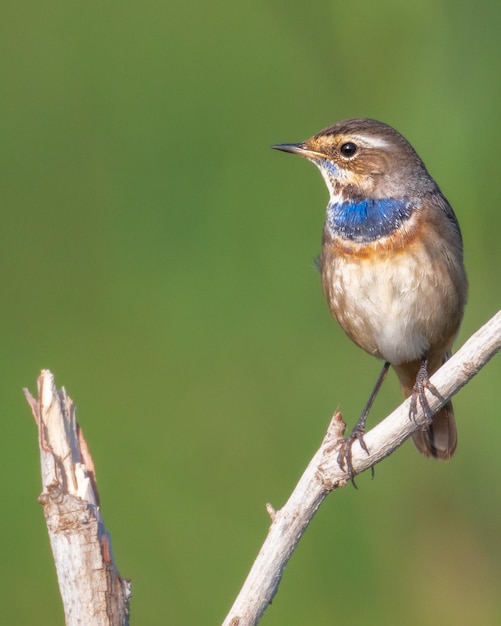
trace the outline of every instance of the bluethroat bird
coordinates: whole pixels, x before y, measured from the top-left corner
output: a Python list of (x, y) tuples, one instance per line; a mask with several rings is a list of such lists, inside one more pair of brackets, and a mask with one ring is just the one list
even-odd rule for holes
[(331, 196), (327, 206), (319, 264), (324, 294), (332, 313), (350, 339), (368, 353), (384, 361), (384, 365), (363, 413), (341, 449), (339, 460), (352, 477), (351, 447), (356, 438), (368, 453), (363, 437), (367, 415), (390, 366), (395, 370), (405, 397), (411, 397), (410, 417), (414, 419), (419, 401), (429, 422), (412, 436), (417, 449), (428, 458), (449, 459), (456, 449), (457, 433), (452, 403), (448, 402), (432, 420), (424, 389), (437, 393), (428, 379), (447, 359), (461, 323), (467, 296), (467, 282), (463, 261), (462, 235), (453, 210), (410, 143), (391, 126), (371, 119), (350, 119), (330, 126), (302, 143), (275, 145), (276, 149), (304, 156), (319, 168)]

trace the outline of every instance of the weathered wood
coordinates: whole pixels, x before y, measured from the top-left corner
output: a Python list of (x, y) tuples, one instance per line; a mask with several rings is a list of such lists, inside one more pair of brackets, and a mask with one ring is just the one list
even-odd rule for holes
[(111, 541), (101, 516), (93, 461), (82, 432), (76, 421), (75, 406), (63, 389), (57, 391), (52, 373), (44, 369), (38, 379), (38, 399), (34, 399), (26, 388), (24, 391), (38, 426), (43, 490), (39, 500), (43, 507), (56, 568), (67, 626), (129, 626), (129, 616), (130, 582), (120, 577), (112, 556)]
[[(285, 567), (297, 544), (325, 497), (333, 490), (346, 485), (349, 478), (345, 470), (340, 467), (337, 460), (345, 426), (340, 413), (335, 413), (323, 442), (306, 469), (289, 499), (282, 509), (275, 511), (271, 505), (267, 505), (272, 521), (267, 537), (230, 612), (224, 621), (222, 626), (253, 626), (257, 624), (276, 593)], [(430, 408), (434, 414), (488, 362), (501, 347), (501, 310), (467, 341), (463, 346), (430, 380), (441, 397), (426, 392)], [(409, 418), (410, 400), (409, 399), (363, 437), (370, 453), (363, 452), (357, 440), (352, 447), (352, 462), (354, 473), (358, 474), (373, 466), (394, 451), (426, 421), (420, 406), (415, 421)]]

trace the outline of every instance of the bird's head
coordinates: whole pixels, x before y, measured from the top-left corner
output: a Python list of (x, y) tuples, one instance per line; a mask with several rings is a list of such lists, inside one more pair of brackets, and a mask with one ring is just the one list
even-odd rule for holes
[(282, 144), (273, 146), (273, 148), (303, 156), (315, 164), (320, 170), (326, 182), (332, 202), (340, 202), (350, 199), (373, 199), (419, 195), (434, 188), (435, 184), (429, 175), (423, 163), (409, 142), (389, 125), (371, 119), (357, 118), (340, 122), (323, 130), (306, 141), (295, 144)]

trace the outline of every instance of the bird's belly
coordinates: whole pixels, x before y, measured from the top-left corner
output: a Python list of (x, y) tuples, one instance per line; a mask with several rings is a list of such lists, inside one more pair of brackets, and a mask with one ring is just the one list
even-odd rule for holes
[(397, 254), (362, 257), (333, 257), (322, 269), (324, 289), (332, 312), (350, 338), (364, 350), (393, 364), (399, 364), (421, 359), (428, 350), (447, 350), (458, 329), (462, 314), (462, 303), (447, 264), (439, 260), (435, 262), (421, 255), (403, 251)]

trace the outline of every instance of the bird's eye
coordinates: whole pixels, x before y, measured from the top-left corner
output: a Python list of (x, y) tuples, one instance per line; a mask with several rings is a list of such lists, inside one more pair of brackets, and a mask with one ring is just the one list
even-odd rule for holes
[(357, 150), (357, 146), (355, 143), (351, 142), (347, 142), (343, 144), (342, 144), (340, 148), (340, 152), (342, 156), (347, 158), (351, 157), (355, 154)]

